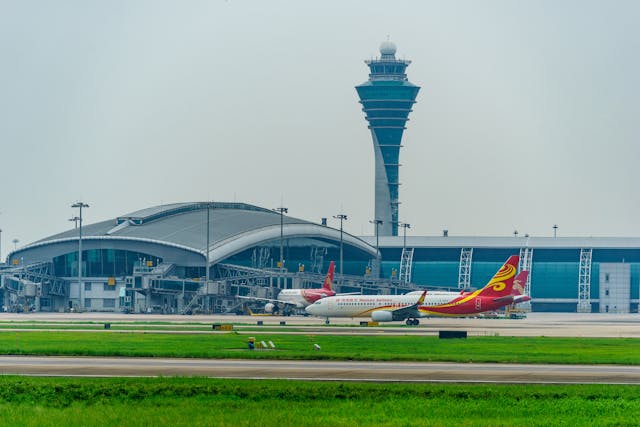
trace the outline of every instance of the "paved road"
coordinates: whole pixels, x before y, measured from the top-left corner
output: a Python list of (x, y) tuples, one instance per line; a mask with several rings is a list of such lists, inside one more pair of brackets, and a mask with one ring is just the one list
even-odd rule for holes
[(48, 357), (16, 356), (0, 356), (0, 374), (71, 376), (201, 376), (224, 378), (279, 378), (313, 380), (405, 381), (412, 382), (486, 382), (509, 383), (581, 383), (640, 384), (640, 366), (588, 365), (549, 365), (493, 364), (421, 363), (375, 362), (232, 360), (141, 358)]

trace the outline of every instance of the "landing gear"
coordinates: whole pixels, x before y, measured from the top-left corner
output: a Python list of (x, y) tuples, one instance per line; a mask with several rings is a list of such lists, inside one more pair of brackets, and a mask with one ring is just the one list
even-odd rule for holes
[(412, 319), (410, 318), (406, 320), (406, 325), (411, 326), (416, 326), (420, 323), (418, 319)]
[(330, 323), (330, 322), (329, 318), (326, 318), (325, 323), (325, 325), (329, 325)]

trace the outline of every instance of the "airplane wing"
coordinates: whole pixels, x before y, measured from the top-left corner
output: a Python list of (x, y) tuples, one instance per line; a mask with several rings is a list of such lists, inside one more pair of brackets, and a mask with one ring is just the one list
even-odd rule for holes
[(415, 304), (392, 311), (393, 319), (398, 318), (398, 320), (403, 320), (409, 318), (422, 317), (418, 309), (419, 305), (423, 305), (427, 292), (425, 289)]
[(418, 309), (419, 306), (423, 304), (427, 293), (427, 291), (423, 291), (417, 302), (411, 305), (392, 310), (386, 309), (372, 312), (371, 316), (373, 321), (394, 321), (405, 320), (405, 319), (422, 317), (422, 315)]

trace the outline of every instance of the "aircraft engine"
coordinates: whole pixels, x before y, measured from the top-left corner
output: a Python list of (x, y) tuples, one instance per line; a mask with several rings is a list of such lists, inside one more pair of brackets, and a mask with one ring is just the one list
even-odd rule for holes
[(393, 316), (392, 312), (384, 310), (378, 310), (371, 313), (371, 317), (372, 321), (381, 322), (388, 322), (393, 320)]
[[(267, 303), (266, 305), (265, 303), (264, 311), (267, 313), (274, 313), (274, 312), (275, 304), (271, 303)], [(275, 310), (276, 312), (277, 310), (277, 309)]]

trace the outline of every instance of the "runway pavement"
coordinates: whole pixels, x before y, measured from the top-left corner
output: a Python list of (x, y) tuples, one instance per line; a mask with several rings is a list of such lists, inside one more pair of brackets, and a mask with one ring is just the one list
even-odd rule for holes
[[(464, 330), (471, 336), (493, 335), (502, 336), (594, 337), (617, 337), (640, 338), (640, 313), (626, 314), (596, 313), (589, 314), (567, 313), (529, 313), (526, 319), (438, 318), (423, 318), (419, 327), (405, 327), (402, 322), (394, 322), (374, 327), (360, 328), (359, 321), (367, 319), (331, 319), (331, 325), (340, 327), (328, 327), (324, 325), (324, 319), (297, 316), (285, 317), (276, 316), (256, 317), (251, 316), (199, 315), (190, 316), (176, 315), (101, 313), (28, 313), (24, 314), (0, 313), (0, 330), (3, 322), (58, 322), (67, 324), (92, 322), (129, 323), (168, 322), (180, 326), (183, 330), (190, 327), (187, 323), (203, 325), (210, 325), (214, 323), (233, 323), (237, 325), (257, 325), (259, 320), (265, 326), (279, 326), (282, 321), (288, 326), (295, 326), (314, 333), (330, 333), (373, 334), (380, 333), (437, 334), (439, 330)], [(283, 327), (281, 332), (286, 332), (287, 328)], [(343, 328), (350, 325), (356, 328)]]
[(0, 373), (7, 374), (60, 376), (201, 376), (221, 378), (322, 380), (359, 381), (426, 382), (452, 382), (578, 384), (592, 383), (613, 384), (640, 384), (640, 366), (588, 365), (549, 365), (493, 364), (421, 363), (386, 362), (296, 361), (251, 360), (216, 360), (192, 359), (138, 358), (0, 356)]

